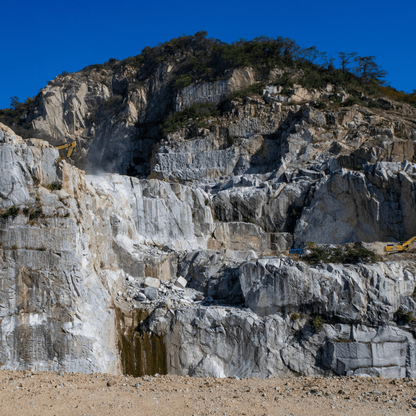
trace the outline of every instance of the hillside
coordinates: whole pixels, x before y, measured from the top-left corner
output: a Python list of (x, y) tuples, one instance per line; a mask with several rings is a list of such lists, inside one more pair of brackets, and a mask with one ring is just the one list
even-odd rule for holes
[[(95, 169), (145, 178), (152, 168), (151, 157), (153, 150), (163, 139), (190, 118), (205, 118), (211, 114), (228, 116), (230, 103), (234, 98), (259, 94), (261, 98), (268, 86), (279, 95), (271, 98), (274, 102), (304, 104), (312, 101), (314, 107), (339, 110), (356, 104), (375, 109), (388, 109), (392, 106), (386, 98), (395, 98), (401, 101), (397, 109), (405, 116), (414, 114), (411, 105), (416, 105), (416, 97), (379, 85), (379, 76), (383, 77), (384, 73), (375, 62), (365, 63), (352, 61), (351, 54), (344, 54), (344, 69), (336, 69), (329, 57), (313, 48), (300, 48), (293, 40), (286, 38), (257, 38), (252, 41), (239, 41), (229, 45), (218, 40), (206, 38), (206, 32), (199, 32), (195, 35), (178, 38), (152, 48), (146, 46), (141, 54), (121, 61), (114, 59), (100, 65), (91, 65), (76, 73), (63, 73), (55, 78), (32, 99), (20, 104), (16, 96), (11, 109), (0, 110), (0, 122), (7, 125), (24, 138), (33, 137), (45, 139), (55, 145), (76, 140), (77, 148), (74, 156), (77, 166), (88, 171)], [(295, 84), (309, 91), (297, 91), (293, 97)], [(328, 83), (332, 86), (332, 91), (326, 91)], [(351, 68), (356, 65), (358, 69), (354, 72)], [(277, 129), (273, 134), (281, 135)]]
[[(416, 371), (415, 338), (415, 261), (413, 253), (385, 255), (383, 245), (416, 236), (415, 162), (416, 116), (415, 98), (380, 84), (383, 72), (377, 65), (354, 73), (336, 67), (315, 49), (301, 50), (291, 39), (260, 39), (228, 45), (199, 34), (175, 39), (122, 61), (113, 60), (54, 78), (34, 99), (0, 112), (0, 122), (7, 122), (15, 131), (0, 123), (0, 253), (2, 278), (0, 360), (5, 369), (123, 373), (135, 376), (152, 373), (224, 377), (259, 377), (297, 375), (381, 375), (385, 377), (414, 377)], [(78, 144), (69, 162), (53, 146), (74, 141)], [(304, 258), (288, 253), (294, 246), (307, 248)]]

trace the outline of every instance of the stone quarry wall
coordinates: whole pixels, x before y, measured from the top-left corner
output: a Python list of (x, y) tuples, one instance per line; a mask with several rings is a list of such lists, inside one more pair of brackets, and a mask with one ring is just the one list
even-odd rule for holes
[[(415, 377), (415, 259), (381, 258), (375, 263), (311, 265), (287, 254), (289, 249), (310, 243), (323, 244), (394, 242), (416, 235), (416, 182), (414, 108), (404, 104), (375, 100), (368, 109), (360, 106), (316, 108), (316, 100), (346, 99), (348, 94), (329, 85), (324, 89), (309, 91), (296, 84), (284, 94), (277, 81), (284, 71), (276, 72), (262, 93), (223, 102), (221, 117), (208, 117), (201, 128), (190, 122), (161, 138), (158, 126), (168, 114), (202, 102), (220, 103), (230, 92), (241, 90), (257, 82), (256, 72), (249, 68), (233, 70), (223, 80), (195, 83), (181, 89), (172, 89), (174, 66), (162, 61), (152, 74), (141, 74), (137, 67), (128, 65), (118, 70), (94, 70), (60, 76), (41, 91), (26, 121), (50, 140), (22, 139), (0, 123), (0, 368), (142, 374), (169, 373), (195, 376), (248, 377), (367, 374), (388, 377)], [(52, 145), (76, 139), (75, 163), (90, 170), (87, 175), (62, 159)], [(138, 177), (119, 175), (126, 172)]]
[[(264, 207), (265, 195), (276, 195), (276, 207), (290, 205), (303, 190), (298, 183), (274, 186), (258, 176), (236, 178), (213, 194), (209, 186), (193, 187), (153, 179), (144, 180), (112, 174), (97, 176), (87, 175), (58, 158), (58, 151), (41, 140), (22, 140), (2, 124), (0, 134), (1, 208), (0, 231), (1, 287), (0, 360), (2, 368), (143, 374), (152, 372), (211, 376), (266, 377), (293, 374), (326, 375), (364, 374), (400, 377), (415, 375), (415, 342), (413, 324), (397, 324), (395, 314), (400, 307), (406, 313), (414, 310), (415, 268), (413, 260), (371, 264), (310, 266), (277, 254), (291, 245), (290, 233), (267, 233), (255, 222), (218, 221), (217, 217), (227, 220), (227, 209), (221, 209), (213, 202), (218, 198)], [(355, 176), (343, 170), (336, 175), (379, 187), (383, 196), (383, 181), (398, 181), (397, 192), (409, 201), (406, 212), (413, 208), (404, 176), (410, 177), (414, 165), (378, 164)], [(303, 212), (297, 227), (309, 217), (326, 189), (326, 198), (331, 198), (327, 177), (317, 177), (318, 184), (308, 212)], [(368, 189), (364, 185), (348, 188), (359, 198), (368, 198)], [(319, 315), (326, 321), (318, 331), (310, 325), (310, 317)], [(269, 211), (263, 209), (256, 218), (261, 218)]]

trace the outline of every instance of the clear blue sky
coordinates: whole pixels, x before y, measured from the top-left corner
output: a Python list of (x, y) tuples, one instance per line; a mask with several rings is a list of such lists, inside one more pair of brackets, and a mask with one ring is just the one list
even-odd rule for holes
[(209, 36), (228, 42), (241, 38), (248, 39), (263, 35), (271, 37), (282, 36), (292, 38), (302, 47), (314, 46), (334, 57), (339, 51), (350, 52), (356, 51), (361, 56), (375, 55), (378, 64), (388, 72), (387, 80), (393, 87), (411, 93), (416, 87), (415, 73), (416, 65), (415, 40), (416, 0), (350, 0), (346, 1), (322, 0), (318, 1), (302, 0), (293, 1), (265, 0), (258, 1), (214, 0), (207, 2), (184, 0), (154, 2), (138, 0), (103, 1), (89, 0), (73, 0), (69, 2), (21, 0), (2, 2), (0, 86), (0, 108), (10, 107), (10, 96), (17, 96), (22, 102), (29, 96), (33, 97), (52, 79), (63, 71), (72, 72), (91, 64), (102, 63), (111, 58), (123, 59), (140, 53), (144, 46), (152, 46), (183, 34), (191, 35), (201, 30), (207, 31)]

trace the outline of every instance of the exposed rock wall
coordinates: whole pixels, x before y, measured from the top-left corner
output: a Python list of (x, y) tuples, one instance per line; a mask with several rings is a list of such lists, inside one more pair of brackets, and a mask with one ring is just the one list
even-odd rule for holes
[[(54, 371), (59, 370), (91, 372), (96, 371), (117, 372), (117, 352), (115, 345), (114, 313), (110, 307), (112, 302), (109, 290), (103, 284), (94, 267), (95, 259), (99, 255), (98, 242), (104, 249), (109, 230), (100, 217), (94, 218), (93, 204), (98, 211), (104, 208), (92, 189), (88, 187), (80, 172), (66, 165), (56, 165), (58, 152), (44, 142), (34, 140), (24, 142), (1, 124), (0, 157), (3, 162), (2, 184), (5, 197), (0, 200), (0, 207), (5, 208), (12, 206), (28, 209), (27, 215), (20, 214), (1, 219), (1, 289), (0, 360), (4, 368), (45, 370)], [(63, 180), (63, 189), (58, 192), (49, 192), (45, 187), (57, 181), (60, 176)], [(102, 252), (103, 258), (108, 253)]]
[[(174, 61), (159, 62), (150, 70), (144, 64), (127, 64), (59, 76), (40, 92), (27, 121), (51, 143), (35, 139), (23, 140), (0, 124), (0, 362), (3, 368), (140, 374), (154, 372), (210, 376), (267, 377), (295, 374), (318, 375), (364, 374), (391, 377), (415, 377), (415, 261), (411, 256), (406, 260), (383, 259), (376, 263), (310, 265), (288, 257), (288, 250), (308, 243), (325, 244), (403, 240), (416, 234), (414, 109), (408, 105), (361, 97), (372, 106), (339, 107), (349, 95), (329, 85), (319, 90), (308, 90), (296, 84), (285, 89), (277, 84), (285, 69), (272, 70), (263, 91), (242, 99), (224, 100), (230, 92), (242, 90), (258, 81), (258, 74), (250, 68), (236, 69), (211, 82), (199, 81), (181, 89), (175, 81), (177, 67)], [(172, 133), (161, 135), (161, 125), (169, 114), (201, 102), (221, 103), (221, 116), (187, 121)], [(54, 144), (77, 140), (75, 163), (90, 170), (88, 175), (60, 159)]]
[(247, 87), (256, 81), (255, 73), (251, 68), (231, 70), (226, 74), (225, 79), (214, 82), (200, 82), (181, 89), (172, 88), (173, 68), (168, 62), (162, 62), (153, 74), (147, 74), (147, 69), (128, 65), (117, 69), (81, 71), (77, 73), (58, 76), (39, 92), (33, 111), (27, 115), (26, 124), (31, 126), (39, 136), (47, 139), (55, 145), (75, 140), (77, 145), (73, 158), (78, 166), (91, 172), (112, 172), (119, 173), (132, 172), (139, 177), (148, 174), (150, 160), (155, 143), (159, 139), (160, 130), (152, 124), (160, 124), (172, 110), (180, 111), (195, 103), (208, 102), (218, 103), (230, 92)]
[(300, 374), (311, 376), (348, 375), (368, 375), (395, 378), (414, 377), (416, 373), (416, 361), (415, 338), (408, 332), (393, 326), (381, 326), (374, 328), (361, 325), (336, 324), (332, 325), (324, 324), (321, 332), (317, 335), (307, 326), (304, 318), (294, 321), (287, 315), (285, 319), (276, 314), (261, 318), (252, 312), (219, 307), (213, 308), (193, 308), (169, 310), (158, 309), (144, 328), (164, 337), (167, 348), (168, 373), (196, 376), (227, 377), (264, 377)]
[[(397, 328), (393, 320), (394, 312), (400, 307), (406, 310), (414, 310), (415, 269), (413, 261), (398, 263), (353, 266), (327, 265), (312, 268), (302, 263), (287, 259), (262, 259), (244, 263), (240, 266), (239, 278), (246, 309), (219, 307), (197, 307), (171, 310), (168, 302), (155, 310), (146, 324), (142, 324), (142, 330), (151, 331), (166, 340), (168, 373), (223, 377), (229, 376), (252, 377), (285, 376), (293, 372), (307, 375), (354, 374), (380, 375), (384, 377), (413, 377), (416, 373), (416, 359), (415, 338), (409, 328)], [(305, 315), (321, 314), (341, 323), (324, 324), (316, 334), (308, 324)], [(199, 273), (209, 275), (213, 271), (199, 269)]]
[(344, 243), (356, 241), (389, 241), (409, 238), (416, 234), (415, 209), (415, 189), (414, 174), (416, 165), (406, 161), (401, 163), (392, 163), (380, 162), (374, 165), (367, 165), (364, 173), (354, 172), (343, 170), (323, 180), (317, 186), (311, 204), (304, 210), (295, 230), (298, 242), (314, 241), (318, 243)]
[[(209, 195), (201, 190), (155, 180), (142, 180), (116, 175), (88, 176), (64, 162), (58, 162), (58, 152), (48, 144), (39, 140), (22, 140), (6, 127), (1, 125), (0, 159), (3, 163), (2, 198), (1, 239), (2, 321), (0, 325), (1, 341), (1, 361), (5, 368), (49, 370), (118, 372), (121, 368), (114, 302), (124, 289), (126, 280), (141, 283), (148, 275), (163, 279), (175, 278), (179, 260), (169, 252), (206, 248), (214, 225), (210, 209), (205, 202)], [(166, 252), (147, 252), (146, 247), (166, 247)], [(21, 210), (7, 217), (8, 208)], [(260, 241), (254, 247), (262, 248)], [(63, 189), (55, 188), (58, 183)]]
[(250, 86), (256, 82), (256, 76), (255, 71), (251, 68), (245, 68), (243, 69), (237, 69), (232, 71), (228, 74), (229, 78), (224, 80), (215, 81), (215, 82), (193, 84), (185, 88), (178, 92), (175, 98), (175, 111), (180, 111), (196, 103), (212, 102), (217, 104), (225, 98), (227, 93), (238, 91)]

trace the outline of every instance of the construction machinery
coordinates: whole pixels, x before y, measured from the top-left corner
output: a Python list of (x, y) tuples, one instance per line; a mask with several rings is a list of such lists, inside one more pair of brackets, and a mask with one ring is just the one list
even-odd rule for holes
[(71, 142), (73, 143), (63, 144), (65, 145), (56, 146), (56, 149), (60, 150), (68, 148), (68, 151), (67, 158), (71, 158), (70, 157), (73, 151), (76, 146), (76, 141)]
[(383, 249), (387, 252), (400, 252), (407, 251), (409, 248), (412, 242), (413, 242), (416, 240), (416, 236), (412, 237), (412, 238), (405, 242), (401, 242), (396, 244), (389, 244)]

